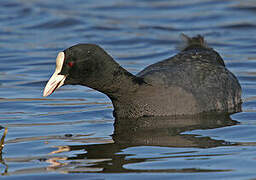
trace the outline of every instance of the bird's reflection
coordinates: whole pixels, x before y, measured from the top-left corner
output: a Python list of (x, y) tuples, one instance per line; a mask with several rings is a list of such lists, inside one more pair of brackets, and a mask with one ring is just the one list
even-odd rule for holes
[[(191, 134), (186, 134), (185, 132), (198, 129), (211, 129), (235, 125), (239, 123), (231, 119), (228, 114), (208, 114), (204, 115), (181, 117), (145, 117), (137, 119), (116, 119), (114, 125), (114, 131), (111, 142), (106, 141), (98, 144), (78, 145), (71, 145), (59, 146), (47, 155), (37, 160), (49, 163), (50, 166), (38, 168), (29, 168), (11, 172), (7, 172), (7, 166), (1, 154), (0, 163), (6, 167), (5, 171), (1, 175), (7, 175), (25, 173), (39, 173), (51, 171), (69, 173), (88, 173), (93, 172), (110, 173), (133, 172), (131, 173), (144, 172), (214, 172), (227, 171), (222, 169), (195, 169), (191, 168), (185, 169), (148, 169), (144, 170), (138, 169), (132, 169), (126, 168), (126, 165), (150, 161), (159, 160), (165, 158), (174, 158), (173, 154), (169, 156), (141, 157), (137, 157), (131, 158), (129, 154), (121, 152), (130, 147), (147, 146), (191, 148), (209, 148), (213, 147), (237, 145), (223, 140), (218, 140), (207, 137), (202, 137)], [(181, 153), (176, 156), (182, 157)], [(31, 161), (31, 159), (25, 160), (23, 161)], [(5, 143), (2, 139), (2, 145)]]
[(199, 137), (195, 135), (183, 134), (183, 132), (199, 129), (210, 129), (228, 126), (238, 124), (238, 122), (231, 119), (229, 115), (225, 114), (203, 114), (198, 116), (174, 117), (146, 117), (135, 120), (130, 119), (120, 120), (115, 120), (115, 129), (113, 137), (114, 141), (119, 144), (123, 146), (127, 145), (128, 146), (144, 145), (155, 146), (182, 147), (194, 147), (205, 148), (221, 146), (230, 144), (226, 142), (221, 140), (215, 140), (208, 137)]
[[(72, 161), (79, 160), (84, 160), (87, 164), (84, 166), (79, 165), (76, 167), (71, 170), (73, 171), (65, 170), (69, 172), (106, 172), (112, 173), (125, 172), (144, 172), (140, 170), (133, 170), (125, 169), (124, 165), (135, 163), (144, 162), (151, 159), (149, 158), (132, 158), (134, 159), (127, 158), (128, 154), (119, 153), (124, 149), (129, 147), (144, 146), (180, 147), (187, 147), (206, 148), (231, 145), (231, 143), (221, 140), (216, 140), (209, 137), (200, 137), (195, 135), (182, 133), (184, 132), (199, 129), (209, 129), (235, 125), (239, 123), (231, 119), (229, 115), (225, 114), (206, 114), (208, 115), (203, 115), (184, 117), (145, 117), (137, 119), (116, 119), (114, 125), (114, 132), (112, 136), (113, 143), (72, 146), (59, 147), (59, 150), (54, 151), (58, 153), (62, 152), (62, 149), (71, 151), (84, 150), (86, 153), (81, 153), (71, 157), (66, 157), (66, 160)], [(178, 170), (170, 169), (168, 170), (154, 170), (150, 171), (146, 170), (148, 172), (175, 172)], [(56, 166), (50, 165), (51, 170), (54, 168), (58, 169), (60, 166)], [(58, 164), (54, 158), (55, 165)], [(157, 156), (155, 159), (159, 159)]]

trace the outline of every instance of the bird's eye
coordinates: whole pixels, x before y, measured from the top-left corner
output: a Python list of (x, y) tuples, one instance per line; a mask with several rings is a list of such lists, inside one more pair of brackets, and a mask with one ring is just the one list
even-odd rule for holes
[(68, 66), (71, 67), (74, 65), (74, 62), (70, 61), (72, 62), (68, 62)]

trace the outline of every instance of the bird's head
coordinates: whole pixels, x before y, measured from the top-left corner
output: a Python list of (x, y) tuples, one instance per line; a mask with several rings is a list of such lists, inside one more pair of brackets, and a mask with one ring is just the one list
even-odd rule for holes
[(112, 59), (103, 49), (96, 45), (92, 44), (77, 44), (61, 52), (57, 55), (56, 62), (56, 67), (55, 71), (47, 83), (43, 92), (43, 96), (48, 96), (63, 85), (68, 84), (76, 84), (85, 85), (89, 87), (97, 89), (100, 79), (104, 79), (104, 77), (109, 70), (110, 67), (115, 63)]

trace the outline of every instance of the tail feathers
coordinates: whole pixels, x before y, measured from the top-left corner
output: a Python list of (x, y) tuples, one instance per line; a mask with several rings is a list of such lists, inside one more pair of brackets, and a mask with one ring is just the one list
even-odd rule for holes
[(182, 41), (178, 46), (177, 49), (181, 50), (179, 51), (183, 51), (193, 48), (198, 48), (211, 49), (208, 45), (206, 41), (205, 41), (203, 36), (199, 35), (198, 35), (194, 37), (190, 37), (182, 33), (180, 36), (180, 37)]

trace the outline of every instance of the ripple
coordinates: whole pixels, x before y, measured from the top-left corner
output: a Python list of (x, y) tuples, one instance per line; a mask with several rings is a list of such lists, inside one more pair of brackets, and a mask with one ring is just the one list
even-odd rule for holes
[(239, 29), (237, 30), (242, 29), (248, 29), (255, 28), (256, 26), (255, 24), (249, 23), (236, 23), (238, 24), (233, 24), (221, 26), (220, 28), (231, 29)]
[(77, 25), (82, 24), (81, 20), (73, 19), (69, 18), (71, 19), (67, 19), (59, 20), (60, 19), (52, 20), (47, 22), (41, 23), (37, 25), (34, 25), (30, 27), (25, 28), (27, 29), (57, 29), (62, 28), (73, 27)]

